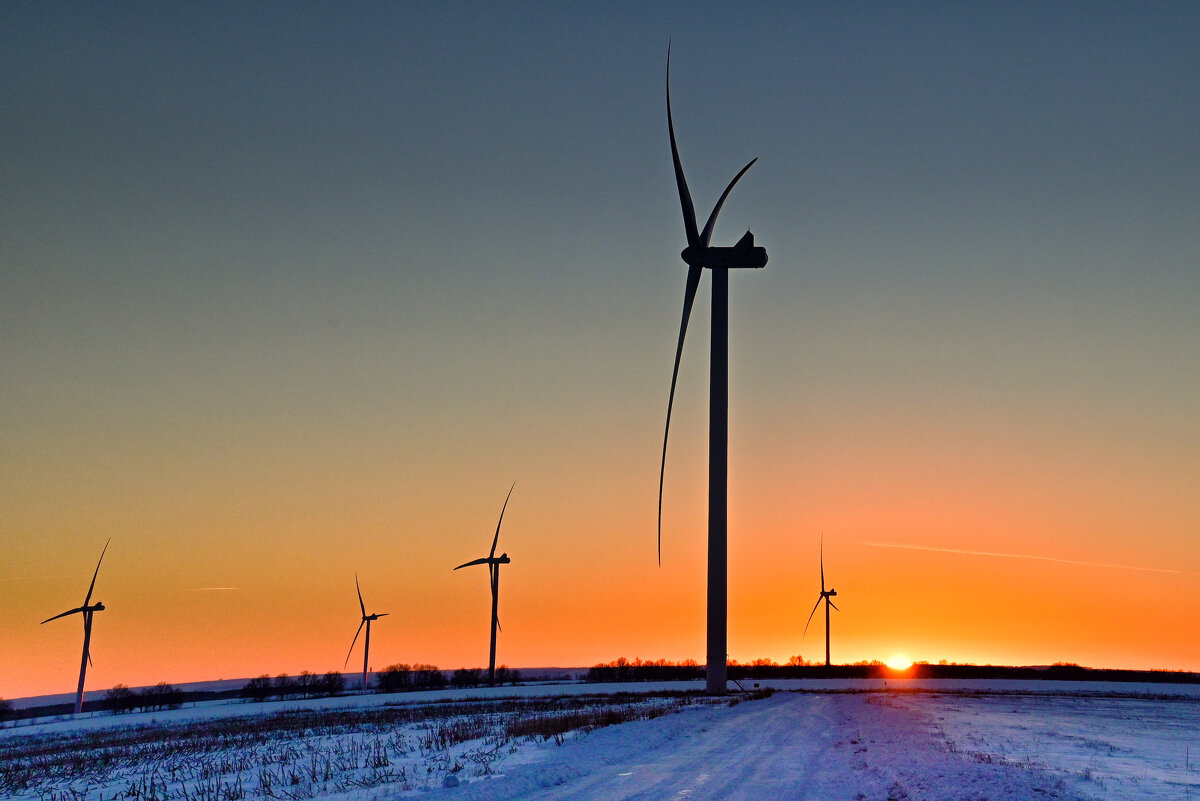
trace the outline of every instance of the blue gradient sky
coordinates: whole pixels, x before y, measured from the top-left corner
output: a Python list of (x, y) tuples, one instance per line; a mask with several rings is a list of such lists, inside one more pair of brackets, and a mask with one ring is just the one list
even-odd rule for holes
[[(655, 475), (683, 283), (683, 233), (671, 171), (662, 92), (666, 42), (673, 39), (673, 98), (681, 154), (701, 216), (745, 160), (760, 157), (726, 205), (714, 241), (730, 245), (750, 226), (772, 259), (765, 272), (734, 276), (731, 294), (731, 644), (733, 657), (817, 655), (817, 639), (800, 640), (820, 532), (842, 573), (841, 659), (912, 657), (1200, 669), (1200, 649), (1183, 622), (1200, 619), (1200, 50), (1200, 8), (1191, 4), (754, 4), (736, 11), (716, 5), (444, 4), (4, 4), (0, 14), (0, 584), (0, 676), (0, 696), (73, 687), (78, 627), (36, 624), (79, 601), (105, 538), (114, 537), (98, 587), (117, 600), (97, 623), (97, 685), (334, 668), (356, 626), (353, 571), (394, 616), (375, 630), (381, 663), (419, 659), (453, 667), (486, 659), (486, 587), (448, 569), (485, 552), (506, 487), (515, 478), (502, 662), (584, 664), (621, 655), (702, 657), (708, 286), (704, 284), (682, 368), (667, 474), (663, 569), (654, 566)], [(1163, 577), (1046, 561), (1030, 587), (997, 552), (1179, 571)], [(874, 542), (979, 552), (983, 556), (870, 546)], [(934, 604), (928, 592), (950, 574), (964, 578)], [(1061, 593), (1061, 613), (1047, 612), (1046, 592)]]

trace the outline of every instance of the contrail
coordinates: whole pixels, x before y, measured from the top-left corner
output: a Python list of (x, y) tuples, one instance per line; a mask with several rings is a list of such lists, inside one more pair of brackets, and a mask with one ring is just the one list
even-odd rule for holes
[(1038, 555), (1005, 553), (905, 544), (900, 544), (873, 542), (866, 542), (862, 544), (873, 547), (915, 550), (965, 555), (1035, 560), (1083, 566), (1171, 574), (1183, 574), (1182, 570), (1095, 562), (1075, 560)]

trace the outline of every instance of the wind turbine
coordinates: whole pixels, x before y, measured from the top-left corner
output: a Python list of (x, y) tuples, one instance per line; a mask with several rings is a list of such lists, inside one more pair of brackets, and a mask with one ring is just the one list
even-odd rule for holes
[(762, 268), (768, 262), (765, 248), (754, 246), (753, 234), (748, 231), (734, 247), (712, 247), (710, 242), (717, 217), (732, 188), (757, 159), (750, 160), (727, 186), (714, 207), (702, 231), (698, 229), (694, 206), (682, 168), (674, 134), (669, 88), (670, 46), (667, 61), (667, 103), (668, 125), (674, 170), (684, 221), (687, 245), (680, 255), (688, 267), (681, 324), (670, 389), (660, 475), (658, 522), (658, 558), (661, 565), (661, 515), (666, 453), (673, 399), (687, 326), (703, 269), (710, 269), (713, 275), (710, 362), (708, 593), (706, 684), (709, 693), (722, 693), (726, 691), (727, 589), (727, 470), (728, 428), (728, 273), (731, 268)]
[(495, 684), (496, 640), (497, 631), (500, 627), (498, 617), (499, 569), (500, 564), (509, 564), (511, 561), (506, 552), (499, 557), (495, 556), (501, 524), (508, 500), (515, 485), (515, 481), (509, 491), (502, 509), (489, 555), (486, 557), (473, 560), (458, 566), (454, 570), (470, 566), (485, 564), (488, 566), (492, 599), (489, 663), (489, 684)]
[(812, 617), (823, 600), (826, 604), (825, 616), (826, 620), (826, 667), (830, 666), (830, 607), (839, 610), (830, 599), (838, 593), (832, 588), (826, 591), (823, 568), (823, 538), (822, 536), (820, 561), (821, 569), (821, 592), (805, 626), (804, 632), (805, 634)]
[(387, 613), (375, 613), (367, 615), (362, 597), (356, 573), (356, 588), (362, 616), (360, 624), (351, 645), (344, 663), (344, 668), (348, 663), (348, 659), (365, 624), (366, 630), (364, 645), (364, 655), (362, 689), (367, 691), (368, 683), (368, 666), (371, 622), (389, 614)]
[(42, 621), (43, 624), (56, 619), (79, 613), (83, 616), (84, 639), (80, 671), (75, 706), (75, 714), (82, 713), (86, 668), (91, 661), (90, 652), (90, 643), (93, 615), (96, 611), (103, 611), (106, 607), (100, 602), (89, 605), (99, 568), (111, 538), (105, 544), (95, 570), (84, 601), (80, 607), (72, 609)]

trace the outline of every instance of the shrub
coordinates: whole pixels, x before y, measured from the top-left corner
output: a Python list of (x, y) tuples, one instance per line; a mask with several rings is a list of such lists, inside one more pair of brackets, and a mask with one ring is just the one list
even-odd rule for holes
[(296, 690), (302, 697), (307, 698), (320, 692), (320, 678), (307, 670), (305, 670), (300, 673), (295, 682)]
[(137, 695), (137, 703), (145, 711), (155, 711), (167, 709), (179, 709), (182, 705), (182, 693), (176, 688), (164, 681), (154, 686), (146, 689)]
[(272, 694), (282, 701), (289, 696), (295, 694), (297, 687), (296, 682), (286, 673), (281, 673), (275, 677), (271, 684)]
[(385, 667), (377, 676), (377, 686), (381, 692), (398, 692), (412, 689), (412, 670), (409, 664), (398, 663)]
[(107, 691), (105, 698), (105, 707), (114, 714), (128, 713), (132, 711), (137, 701), (137, 695), (125, 685), (118, 683)]
[(241, 690), (241, 696), (255, 702), (263, 702), (271, 695), (271, 679), (268, 675), (264, 674), (250, 680)]
[(446, 686), (446, 679), (437, 666), (428, 664), (415, 664), (412, 670), (412, 689), (417, 690), (441, 689)]
[[(451, 685), (457, 688), (470, 687), (474, 687), (480, 684), (480, 669), (462, 667), (455, 670), (451, 680)], [(496, 675), (499, 677), (499, 670)]]
[(334, 671), (330, 671), (315, 682), (316, 689), (321, 695), (330, 696), (339, 695), (344, 689), (344, 677), (338, 672)]

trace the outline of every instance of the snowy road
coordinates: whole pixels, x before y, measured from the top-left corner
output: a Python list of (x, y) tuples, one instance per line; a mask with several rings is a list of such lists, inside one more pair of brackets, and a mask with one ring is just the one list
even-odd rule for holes
[(1023, 801), (1033, 798), (1086, 799), (1094, 796), (1079, 793), (1061, 776), (1025, 765), (995, 764), (948, 751), (938, 729), (923, 712), (876, 695), (779, 693), (770, 698), (729, 707), (688, 710), (676, 715), (604, 729), (553, 750), (547, 749), (526, 765), (509, 765), (504, 776), (481, 780), (459, 789), (454, 798), (502, 799), (515, 798), (555, 801), (634, 801), (642, 799), (693, 801), (772, 799), (872, 801), (928, 799)]
[(748, 702), (702, 725), (697, 731), (680, 736), (671, 746), (640, 755), (611, 770), (596, 773), (580, 781), (540, 796), (564, 801), (601, 798), (626, 799), (754, 799), (796, 797), (802, 789), (812, 798), (831, 798), (839, 786), (829, 786), (833, 776), (844, 775), (855, 750), (836, 738), (843, 733), (838, 707), (827, 696), (818, 703), (796, 703), (798, 696), (778, 696), (764, 701)]

